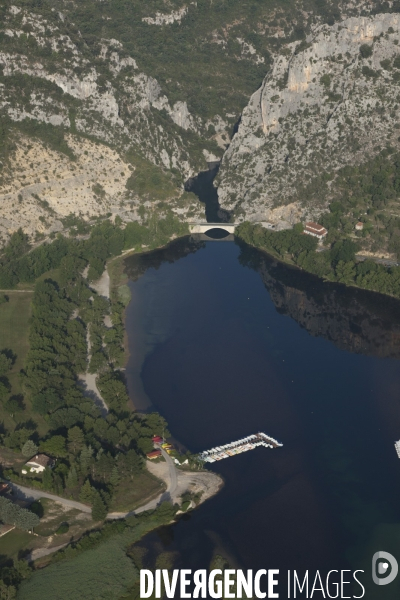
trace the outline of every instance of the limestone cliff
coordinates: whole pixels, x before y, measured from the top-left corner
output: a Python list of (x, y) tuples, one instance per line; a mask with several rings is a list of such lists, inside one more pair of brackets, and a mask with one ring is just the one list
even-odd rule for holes
[(275, 58), (273, 66), (260, 88), (255, 92), (243, 113), (239, 129), (223, 159), (219, 175), (219, 200), (223, 209), (233, 211), (236, 219), (276, 223), (280, 227), (288, 227), (303, 217), (316, 217), (328, 206), (329, 194), (310, 203), (303, 190), (318, 176), (325, 173), (327, 180), (333, 179), (334, 172), (346, 165), (358, 164), (375, 155), (385, 146), (399, 147), (400, 18), (399, 14), (378, 14), (370, 17), (351, 17), (331, 26), (323, 25), (317, 26), (305, 42), (288, 44)]

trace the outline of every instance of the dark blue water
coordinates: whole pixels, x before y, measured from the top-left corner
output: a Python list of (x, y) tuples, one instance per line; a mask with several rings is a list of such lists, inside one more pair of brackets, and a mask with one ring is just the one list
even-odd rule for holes
[[(272, 450), (262, 448), (216, 463), (209, 467), (223, 476), (226, 484), (221, 492), (179, 523), (147, 536), (142, 545), (154, 553), (172, 552), (176, 566), (207, 569), (214, 554), (226, 555), (234, 567), (308, 570), (366, 569), (367, 599), (399, 597), (400, 588), (397, 583), (377, 588), (371, 584), (371, 559), (374, 551), (385, 550), (400, 558), (400, 462), (392, 445), (400, 436), (400, 304), (385, 297), (320, 282), (307, 274), (276, 263), (257, 252), (230, 242), (191, 242), (182, 239), (164, 251), (127, 259), (126, 266), (132, 281), (133, 300), (127, 311), (127, 328), (132, 352), (127, 374), (133, 400), (144, 407), (148, 397), (154, 408), (166, 417), (174, 437), (193, 453), (261, 430), (283, 442), (283, 448)], [(140, 372), (143, 389), (137, 383)]]

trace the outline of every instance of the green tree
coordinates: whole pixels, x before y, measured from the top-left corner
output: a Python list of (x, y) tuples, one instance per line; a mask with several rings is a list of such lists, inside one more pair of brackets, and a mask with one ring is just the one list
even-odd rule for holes
[(350, 284), (354, 283), (355, 278), (356, 274), (356, 270), (354, 262), (349, 262), (339, 261), (335, 269), (336, 277), (338, 282), (346, 284)]
[(373, 53), (373, 49), (372, 45), (366, 44), (362, 44), (360, 47), (360, 53), (363, 58), (367, 58), (371, 57)]
[(95, 473), (96, 479), (104, 482), (108, 482), (110, 480), (111, 474), (115, 464), (114, 459), (111, 455), (106, 453), (102, 452), (98, 458), (95, 464), (93, 464), (92, 469)]
[(14, 600), (16, 597), (16, 589), (14, 586), (10, 586), (5, 584), (4, 581), (0, 580), (0, 600)]
[(44, 416), (47, 413), (52, 413), (63, 405), (63, 401), (59, 394), (55, 389), (48, 388), (37, 394), (33, 396), (32, 400), (33, 410)]
[(53, 474), (51, 470), (50, 469), (46, 469), (43, 473), (42, 479), (43, 487), (48, 490), (52, 490), (53, 488)]
[(10, 239), (8, 243), (5, 248), (5, 254), (7, 258), (12, 259), (18, 258), (24, 254), (28, 251), (30, 247), (29, 240), (29, 236), (23, 232), (22, 228), (19, 228), (16, 232), (12, 234)]
[(70, 489), (77, 487), (78, 483), (78, 478), (76, 468), (72, 466), (68, 474), (68, 476), (66, 482), (66, 487)]
[(91, 446), (89, 445), (88, 447), (84, 446), (80, 454), (79, 460), (81, 471), (85, 474), (88, 470), (92, 460), (93, 460), (93, 450)]
[(0, 353), (0, 377), (4, 377), (12, 367), (13, 361), (13, 359), (6, 350), (2, 350)]
[(131, 449), (125, 454), (120, 454), (118, 457), (118, 470), (120, 474), (124, 477), (128, 477), (132, 479), (142, 471), (144, 462), (135, 450)]
[(110, 479), (110, 483), (115, 487), (119, 484), (120, 478), (119, 472), (117, 466), (114, 466), (111, 473)]
[(22, 508), (8, 499), (0, 496), (0, 518), (4, 523), (14, 525), (22, 529), (30, 530), (39, 525), (40, 520), (38, 516), (28, 509)]
[(3, 377), (3, 381), (0, 381), (0, 401), (4, 401), (7, 397), (11, 391), (11, 387), (7, 379)]
[(91, 485), (89, 480), (87, 479), (83, 485), (81, 489), (79, 497), (80, 501), (86, 504), (91, 504), (93, 500), (93, 489)]
[(170, 520), (172, 520), (176, 513), (178, 507), (173, 505), (167, 501), (163, 501), (157, 508), (155, 512), (154, 511), (154, 516), (161, 520), (163, 522), (167, 522)]
[(77, 426), (76, 426), (68, 430), (68, 449), (72, 454), (76, 454), (82, 450), (84, 443), (84, 435), (81, 429)]
[(12, 396), (4, 403), (4, 407), (7, 412), (12, 416), (17, 413), (22, 411), (23, 409), (23, 405), (20, 398), (16, 396)]
[(107, 509), (98, 491), (94, 489), (92, 496), (93, 500), (92, 501), (92, 517), (93, 521), (103, 521), (106, 517), (107, 513)]
[(331, 260), (334, 265), (341, 261), (347, 262), (354, 261), (355, 254), (358, 250), (358, 245), (350, 240), (347, 239), (336, 242), (333, 246), (331, 250)]
[(25, 442), (25, 443), (22, 448), (22, 453), (25, 457), (29, 458), (37, 454), (38, 448), (34, 442), (30, 439)]
[(40, 443), (40, 451), (55, 457), (59, 457), (61, 458), (67, 456), (66, 444), (66, 440), (63, 436), (59, 435), (55, 435), (47, 440)]
[(32, 573), (32, 569), (29, 565), (25, 560), (20, 560), (14, 559), (13, 564), (13, 566), (15, 570), (18, 574), (21, 579), (25, 579), (29, 577)]

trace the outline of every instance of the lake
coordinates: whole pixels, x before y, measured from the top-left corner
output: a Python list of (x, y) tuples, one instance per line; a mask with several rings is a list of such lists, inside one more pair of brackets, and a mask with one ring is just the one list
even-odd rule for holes
[[(130, 351), (127, 375), (130, 394), (139, 410), (158, 410), (167, 420), (174, 438), (193, 453), (262, 431), (284, 443), (281, 449), (260, 448), (210, 465), (226, 481), (221, 493), (171, 526), (150, 534), (140, 543), (149, 563), (161, 552), (170, 552), (177, 568), (208, 568), (215, 553), (227, 557), (234, 568), (297, 570), (365, 569), (362, 581), (367, 588), (366, 599), (399, 598), (399, 582), (379, 588), (371, 583), (371, 555), (380, 549), (393, 553), (400, 561), (400, 463), (393, 445), (400, 437), (400, 303), (384, 296), (328, 283), (278, 262), (244, 245), (228, 241), (206, 241), (196, 236), (175, 241), (165, 249), (125, 259), (132, 295), (126, 320)], [(282, 587), (280, 597), (287, 597)]]

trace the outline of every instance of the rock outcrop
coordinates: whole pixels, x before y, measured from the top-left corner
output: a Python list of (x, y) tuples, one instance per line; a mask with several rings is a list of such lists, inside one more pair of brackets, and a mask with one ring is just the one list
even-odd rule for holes
[[(150, 74), (140, 70), (134, 56), (129, 55), (122, 43), (116, 39), (98, 39), (90, 50), (74, 23), (65, 26), (66, 16), (61, 14), (51, 20), (16, 5), (8, 9), (0, 26), (0, 112), (15, 121), (28, 119), (74, 129), (79, 133), (92, 136), (120, 150), (126, 150), (131, 147), (139, 148), (141, 154), (154, 163), (169, 169), (177, 169), (185, 180), (206, 166), (201, 150), (192, 154), (185, 132), (190, 130), (197, 144), (199, 134), (208, 127), (208, 122), (190, 113), (186, 100), (177, 98), (171, 102), (156, 79)], [(187, 12), (185, 8), (167, 17), (181, 19)], [(224, 120), (217, 115), (215, 124)], [(72, 27), (74, 35), (65, 35)]]
[(327, 173), (327, 180), (334, 171), (348, 164), (358, 164), (375, 155), (386, 146), (399, 148), (400, 48), (400, 14), (379, 14), (372, 17), (353, 17), (331, 26), (318, 26), (305, 42), (288, 44), (275, 58), (273, 67), (260, 88), (255, 92), (243, 113), (239, 129), (223, 159), (219, 175), (219, 200), (223, 209), (234, 212), (235, 220), (268, 221), (288, 228), (302, 217), (317, 217), (327, 206), (328, 198), (322, 197), (311, 205), (304, 195), (304, 188), (322, 173)]

